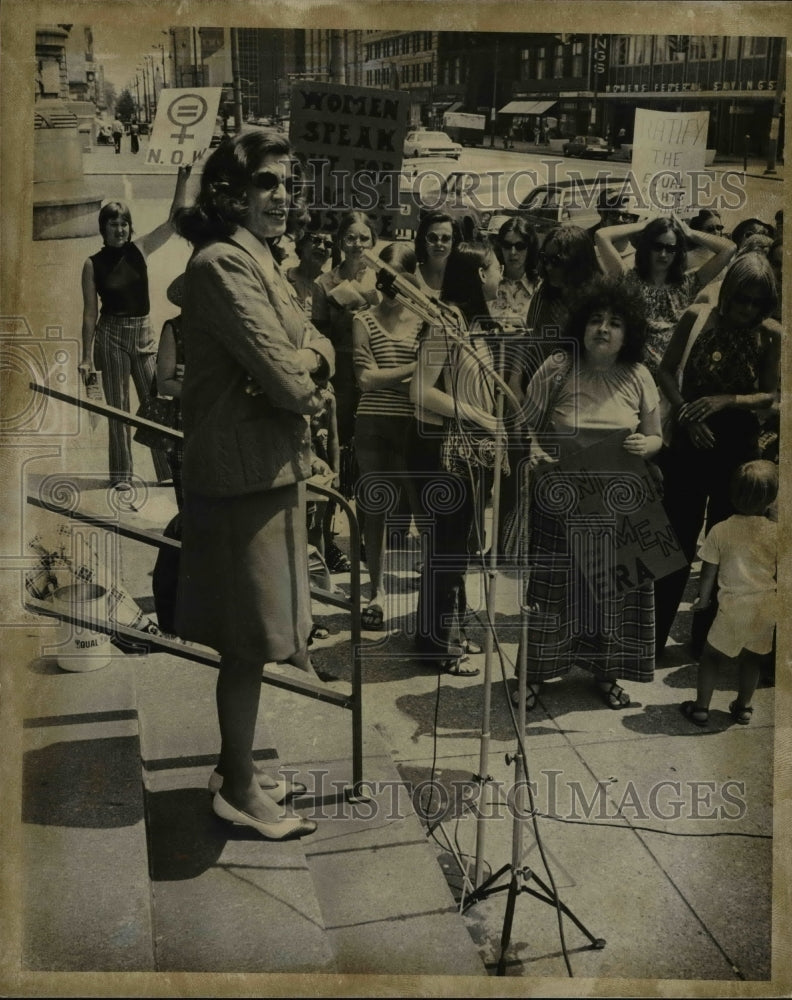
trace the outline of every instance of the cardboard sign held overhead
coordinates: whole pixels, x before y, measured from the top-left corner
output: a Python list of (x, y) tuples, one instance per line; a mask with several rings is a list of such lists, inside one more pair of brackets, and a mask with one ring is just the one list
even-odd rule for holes
[(156, 115), (146, 158), (146, 164), (178, 166), (194, 163), (210, 145), (216, 122), (222, 88), (188, 88), (184, 89), (163, 89), (160, 93)]
[(290, 133), (291, 143), (303, 164), (305, 175), (302, 193), (308, 207), (325, 230), (333, 231), (341, 214), (351, 209), (360, 209), (378, 220), (382, 239), (392, 238), (393, 230), (402, 226), (399, 193), (399, 182), (410, 107), (409, 92), (374, 89), (311, 81), (294, 87), (291, 94)]
[(683, 211), (696, 205), (705, 163), (709, 117), (709, 111), (685, 112), (663, 112), (637, 108), (635, 115), (631, 170), (643, 202), (650, 212)]

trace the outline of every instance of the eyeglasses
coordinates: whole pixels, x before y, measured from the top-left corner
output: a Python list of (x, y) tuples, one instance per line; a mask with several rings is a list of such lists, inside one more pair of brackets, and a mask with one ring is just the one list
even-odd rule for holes
[(272, 191), (282, 184), (286, 190), (287, 194), (291, 194), (294, 186), (294, 182), (292, 177), (283, 178), (278, 174), (272, 171), (262, 170), (254, 174), (251, 179), (252, 185), (259, 190), (268, 191)]
[(317, 249), (327, 250), (331, 250), (333, 245), (331, 240), (322, 236), (312, 235), (308, 237), (308, 238), (312, 246)]
[(426, 242), (435, 245), (440, 244), (448, 244), (452, 242), (453, 237), (447, 234), (440, 234), (431, 232), (426, 234)]
[(521, 241), (509, 242), (501, 239), (500, 244), (503, 250), (513, 250), (519, 253), (525, 251), (527, 248), (527, 243)]
[(559, 254), (553, 254), (543, 253), (540, 255), (542, 260), (547, 267), (560, 267), (569, 263), (569, 257)]
[(371, 237), (369, 233), (354, 235), (356, 234), (347, 233), (342, 240), (345, 245), (353, 245), (357, 244), (366, 245), (371, 242)]
[(676, 254), (679, 248), (677, 244), (670, 244), (659, 242), (651, 243), (650, 249), (656, 253), (663, 253)]

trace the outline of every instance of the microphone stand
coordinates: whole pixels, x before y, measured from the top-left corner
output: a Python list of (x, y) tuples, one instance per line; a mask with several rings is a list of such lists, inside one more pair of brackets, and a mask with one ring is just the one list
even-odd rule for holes
[[(502, 424), (505, 400), (509, 400), (516, 414), (521, 411), (521, 405), (500, 373), (503, 369), (505, 345), (501, 338), (497, 371), (485, 363), (469, 344), (461, 325), (458, 313), (446, 304), (423, 293), (400, 273), (367, 251), (362, 256), (377, 274), (377, 288), (406, 307), (430, 325), (442, 326), (447, 336), (473, 357), (482, 370), (492, 378), (496, 386), (496, 415), (498, 422), (494, 453), (492, 538), (487, 575), (486, 595), (488, 626), (485, 637), (485, 653), (479, 775), (475, 776), (482, 787), (492, 778), (486, 774), (490, 741), (492, 663), (494, 648), (494, 605), (496, 593), (498, 535), (502, 457), (504, 444)], [(598, 950), (605, 947), (605, 940), (594, 936), (559, 898), (553, 884), (547, 885), (529, 866), (522, 866), (525, 788), (529, 788), (524, 746), (526, 718), (528, 616), (531, 610), (521, 601), (521, 643), (518, 668), (518, 752), (506, 762), (516, 764), (517, 813), (513, 818), (511, 862), (506, 864), (484, 881), (482, 875), (486, 819), (482, 808), (478, 815), (474, 890), (463, 903), (463, 912), (479, 901), (497, 892), (508, 891), (497, 973), (505, 976), (506, 954), (510, 940), (517, 896), (524, 892), (555, 908), (557, 912), (561, 931), (561, 914), (566, 915), (588, 939), (592, 948)], [(456, 853), (452, 852), (462, 872), (466, 887), (471, 883)], [(498, 885), (500, 878), (509, 871), (509, 885)], [(532, 888), (531, 881), (539, 885), (539, 890)], [(565, 953), (569, 975), (572, 971)]]

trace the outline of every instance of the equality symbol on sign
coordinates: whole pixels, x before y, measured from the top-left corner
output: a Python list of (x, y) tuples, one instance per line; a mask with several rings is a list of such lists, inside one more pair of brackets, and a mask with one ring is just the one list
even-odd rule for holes
[(194, 139), (196, 134), (187, 132), (188, 128), (197, 125), (206, 116), (208, 109), (208, 104), (201, 95), (191, 94), (182, 94), (171, 103), (167, 110), (167, 116), (170, 121), (179, 128), (179, 132), (170, 134), (170, 138), (176, 139), (180, 145), (188, 139)]

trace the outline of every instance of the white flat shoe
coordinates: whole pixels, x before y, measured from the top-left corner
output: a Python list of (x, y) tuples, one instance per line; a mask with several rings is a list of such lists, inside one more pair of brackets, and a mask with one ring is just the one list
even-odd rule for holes
[[(275, 786), (269, 786), (259, 783), (263, 791), (273, 799), (276, 803), (280, 804), (290, 798), (305, 794), (308, 787), (298, 782), (286, 782), (282, 780), (277, 780)], [(208, 790), (213, 796), (222, 789), (223, 777), (215, 769), (210, 776), (208, 784)]]
[(266, 838), (273, 840), (282, 840), (298, 838), (313, 833), (318, 828), (316, 823), (298, 816), (287, 818), (272, 822), (260, 820), (253, 816), (235, 808), (224, 799), (218, 792), (213, 799), (213, 811), (219, 817), (229, 822), (252, 828)]

